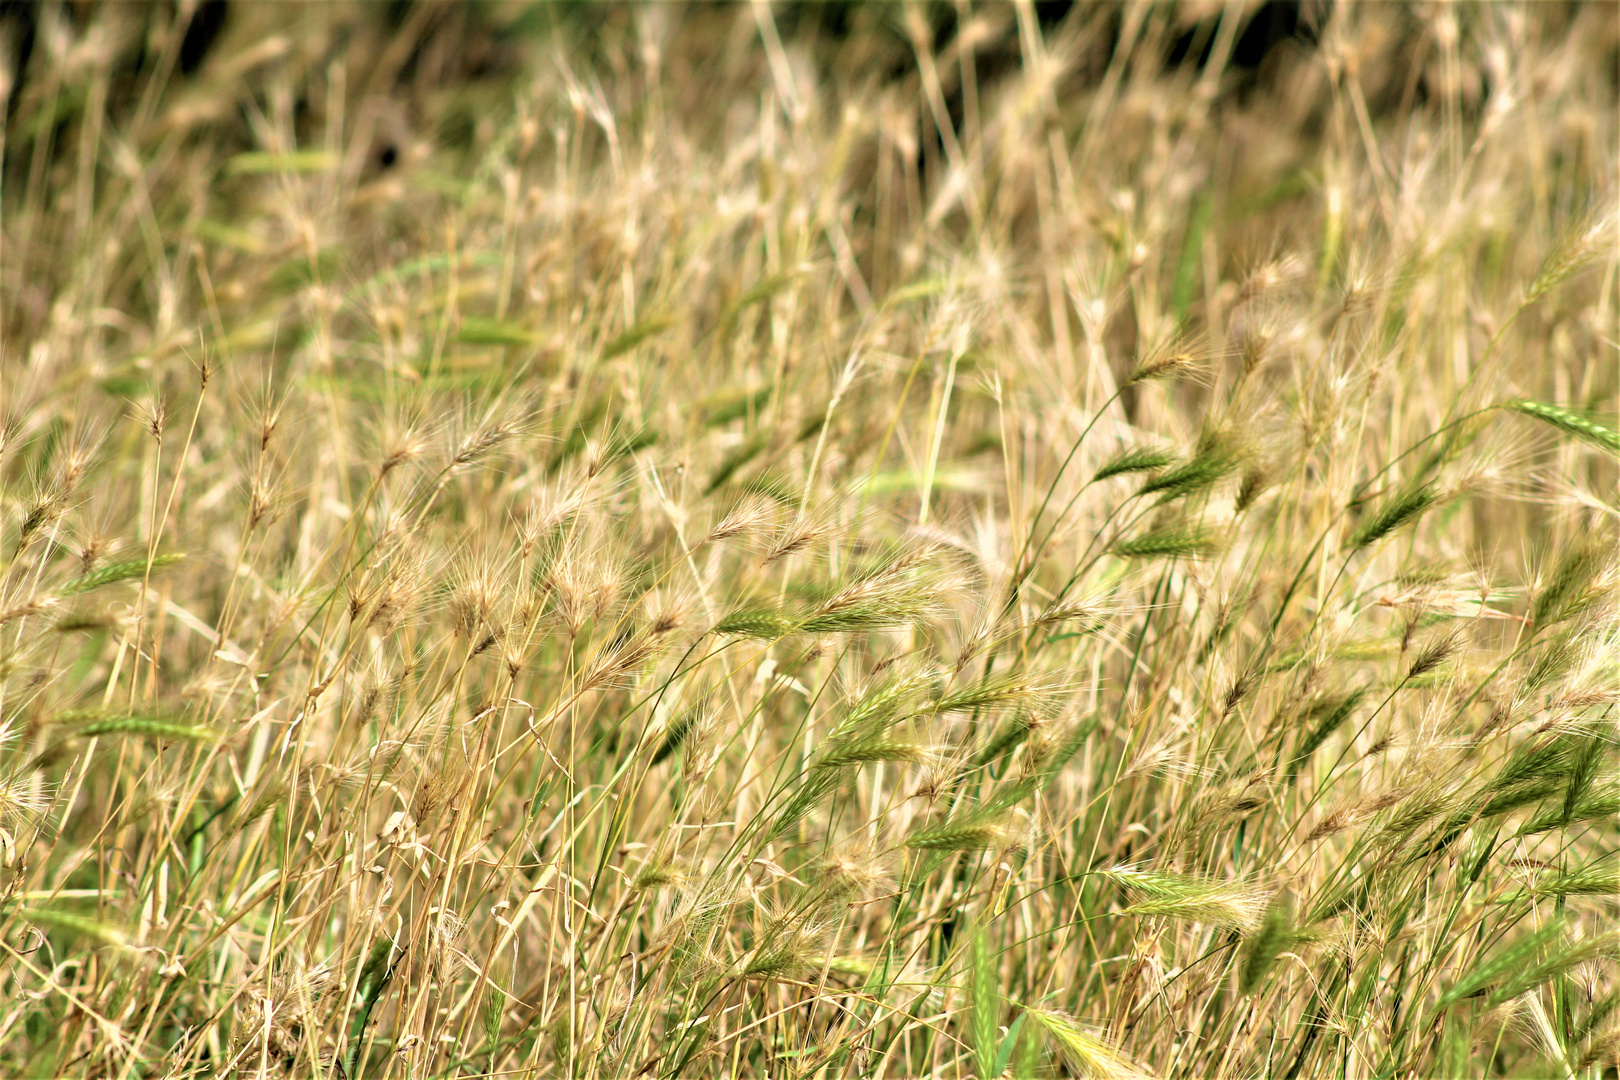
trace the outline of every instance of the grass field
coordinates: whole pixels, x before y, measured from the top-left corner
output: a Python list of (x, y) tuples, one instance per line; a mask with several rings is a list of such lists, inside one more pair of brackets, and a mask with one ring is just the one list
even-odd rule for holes
[(1620, 1069), (1620, 432), (1619, 9), (1611, 4), (690, 4), (237, 3), (6, 5), (0, 27), (0, 1074), (10, 1077), (1137, 1078), (1610, 1077)]

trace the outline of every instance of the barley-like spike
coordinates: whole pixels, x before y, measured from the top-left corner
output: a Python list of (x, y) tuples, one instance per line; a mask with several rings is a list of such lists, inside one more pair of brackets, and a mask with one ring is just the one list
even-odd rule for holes
[(1027, 739), (1033, 729), (1026, 715), (1018, 714), (1008, 721), (1001, 727), (975, 758), (975, 765), (983, 766), (1010, 752)]
[(1405, 489), (1388, 500), (1353, 532), (1347, 544), (1353, 550), (1361, 550), (1387, 537), (1401, 528), (1412, 523), (1440, 499), (1432, 485), (1426, 484)]
[(1620, 789), (1611, 785), (1589, 789), (1572, 810), (1566, 802), (1542, 811), (1522, 825), (1515, 835), (1520, 837), (1538, 835), (1574, 824), (1610, 818), (1620, 814)]
[(1193, 370), (1198, 366), (1198, 358), (1188, 351), (1161, 352), (1144, 360), (1127, 378), (1126, 384), (1131, 385), (1141, 382), (1173, 378)]
[(785, 946), (754, 953), (743, 967), (742, 974), (746, 977), (769, 980), (793, 978), (808, 970), (809, 964), (806, 955)]
[(1612, 1053), (1612, 1037), (1606, 1036), (1592, 1038), (1593, 1034), (1601, 1029), (1613, 1030), (1605, 1023), (1620, 1007), (1620, 990), (1612, 990), (1591, 1002), (1584, 1015), (1573, 1025), (1571, 1044), (1579, 1044), (1591, 1039), (1591, 1043), (1577, 1066), (1577, 1072), (1588, 1070), (1606, 1053)]
[(734, 420), (755, 414), (765, 407), (774, 389), (769, 383), (756, 389), (734, 388), (712, 396), (700, 403), (695, 411), (701, 416), (703, 425), (710, 428), (719, 427)]
[(75, 913), (52, 909), (22, 907), (13, 913), (18, 920), (67, 932), (108, 946), (123, 947), (130, 943), (129, 935), (122, 929), (113, 925)]
[(1260, 927), (1246, 940), (1241, 956), (1238, 979), (1240, 994), (1249, 995), (1258, 990), (1280, 954), (1294, 945), (1296, 935), (1289, 911), (1282, 904), (1274, 904), (1268, 911)]
[(1531, 894), (1538, 896), (1558, 896), (1577, 895), (1600, 896), (1620, 896), (1620, 861), (1610, 856), (1568, 871), (1543, 873), (1531, 886)]
[(1174, 463), (1176, 459), (1174, 454), (1165, 450), (1143, 447), (1133, 447), (1121, 451), (1098, 469), (1091, 479), (1095, 483), (1116, 476), (1158, 470)]
[(1600, 599), (1602, 590), (1594, 589), (1593, 585), (1615, 559), (1615, 546), (1609, 535), (1583, 537), (1570, 545), (1561, 555), (1551, 571), (1537, 589), (1530, 610), (1531, 621), (1538, 626), (1550, 625), (1570, 618), (1588, 609)]
[(737, 484), (739, 489), (744, 495), (758, 495), (789, 509), (797, 510), (804, 502), (805, 495), (796, 485), (781, 477), (768, 472)]
[(1575, 773), (1578, 761), (1584, 758), (1594, 743), (1601, 748), (1606, 745), (1605, 735), (1596, 730), (1576, 730), (1563, 733), (1549, 739), (1523, 747), (1507, 760), (1486, 786), (1486, 790), (1498, 792), (1509, 791), (1531, 781), (1549, 780), (1561, 786)]
[(1611, 231), (1602, 220), (1584, 214), (1575, 223), (1544, 256), (1536, 275), (1526, 289), (1521, 303), (1528, 306), (1543, 298), (1561, 283), (1572, 277), (1607, 250), (1612, 250), (1613, 242), (1606, 236)]
[(1414, 659), (1405, 677), (1408, 682), (1419, 679), (1438, 668), (1457, 652), (1461, 644), (1457, 635), (1453, 634), (1433, 642), (1421, 651)]
[(57, 598), (47, 595), (37, 595), (13, 604), (0, 610), (0, 625), (5, 625), (18, 620), (46, 613), (58, 605)]
[(1581, 661), (1586, 651), (1583, 635), (1576, 633), (1567, 633), (1556, 638), (1541, 650), (1522, 680), (1519, 692), (1522, 697), (1530, 697), (1559, 680)]
[(1145, 482), (1138, 490), (1137, 495), (1159, 494), (1161, 502), (1196, 494), (1214, 485), (1237, 469), (1239, 462), (1236, 457), (1221, 448), (1200, 455), (1180, 466), (1163, 472)]
[[(61, 593), (66, 596), (76, 595), (122, 581), (140, 579), (147, 574), (148, 561), (144, 557), (110, 563), (96, 570), (73, 579), (62, 586)], [(150, 564), (153, 572), (158, 572), (180, 562), (185, 557), (178, 553), (162, 553), (153, 557)]]
[(1026, 1011), (1058, 1045), (1066, 1059), (1080, 1074), (1093, 1080), (1150, 1080), (1151, 1074), (1122, 1051), (1100, 1036), (1093, 1033), (1072, 1017), (1058, 1011), (1028, 1007)]
[(650, 765), (657, 765), (666, 760), (682, 746), (707, 713), (709, 703), (705, 701), (688, 709), (670, 723), (662, 739), (650, 760)]
[(1031, 775), (1002, 785), (989, 794), (978, 806), (976, 813), (982, 816), (992, 817), (1000, 815), (1032, 795), (1040, 787), (1042, 778), (1038, 775)]
[(1000, 1071), (996, 1066), (997, 1051), (1001, 1040), (999, 1032), (1002, 1006), (996, 962), (985, 927), (975, 926), (970, 936), (968, 952), (968, 1006), (971, 1034), (970, 1046), (974, 1056), (977, 1076), (987, 1078), (998, 1076)]
[(1010, 836), (1006, 823), (999, 813), (988, 815), (978, 810), (914, 832), (905, 840), (907, 848), (939, 852), (962, 851), (976, 851), (998, 846), (1006, 842)]
[(766, 832), (766, 840), (770, 841), (780, 838), (793, 828), (818, 805), (832, 794), (842, 780), (842, 776), (836, 769), (813, 770), (803, 779), (791, 798), (771, 822)]
[(863, 693), (844, 711), (828, 737), (830, 742), (845, 739), (857, 733), (867, 737), (874, 737), (910, 713), (917, 695), (930, 684), (932, 673), (924, 669), (893, 673)]
[(660, 314), (644, 318), (607, 343), (602, 349), (601, 358), (604, 362), (629, 352), (647, 340), (677, 324), (677, 319), (671, 315)]
[(270, 785), (232, 819), (232, 828), (242, 829), (285, 801), (290, 793), (289, 787), (284, 783), (277, 782)]
[(841, 743), (833, 746), (814, 762), (813, 769), (833, 769), (851, 765), (878, 762), (893, 762), (919, 764), (928, 761), (930, 754), (928, 748), (922, 744), (908, 740), (887, 738), (875, 738)]
[(1565, 824), (1571, 822), (1587, 801), (1609, 749), (1604, 740), (1593, 738), (1581, 742), (1573, 751), (1562, 810), (1562, 819)]
[(1251, 507), (1271, 483), (1271, 476), (1264, 467), (1256, 466), (1246, 470), (1241, 480), (1234, 504), (1234, 512), (1240, 514)]
[(1218, 553), (1219, 545), (1214, 534), (1203, 527), (1172, 527), (1142, 534), (1132, 539), (1115, 543), (1111, 549), (1115, 555), (1125, 558), (1173, 558), (1200, 559)]
[(815, 634), (874, 631), (899, 628), (913, 623), (935, 608), (938, 598), (933, 591), (921, 586), (909, 586), (903, 589), (881, 590), (868, 599), (836, 606), (828, 605), (807, 615), (797, 627), (804, 633)]
[(786, 613), (776, 609), (757, 607), (748, 607), (733, 611), (713, 627), (712, 632), (719, 635), (748, 637), (767, 641), (774, 640), (794, 632), (799, 626)]
[[(1600, 200), (1620, 138), (1603, 107), (1615, 20), (1605, 5), (1519, 5), (1501, 18), (1454, 4), (872, 4), (324, 4), (0, 4), (0, 106), (0, 990), (0, 1074), (186, 1072), (260, 1080), (465, 1075), (692, 1080), (750, 1075), (998, 1080), (1399, 1075), (1600, 1074), (1620, 1057), (1620, 879), (1620, 415), (1612, 404), (1617, 214)], [(1430, 33), (1456, 108), (1378, 93), (1343, 126), (1316, 122), (1415, 25)], [(1321, 48), (1270, 50), (1256, 94), (1221, 74), (1294, 7), (1326, 17)], [(1203, 77), (1159, 55), (1187, 33), (1214, 52)], [(1385, 169), (1372, 142), (1413, 129)], [(1551, 917), (1562, 932), (1511, 950)]]
[(1099, 871), (1098, 876), (1122, 886), (1135, 900), (1123, 914), (1186, 919), (1211, 925), (1253, 930), (1259, 926), (1265, 907), (1265, 897), (1251, 886), (1228, 883), (1190, 875), (1120, 866)]
[(1441, 995), (1438, 1004), (1443, 1008), (1467, 998), (1482, 995), (1515, 975), (1534, 969), (1537, 959), (1550, 946), (1562, 938), (1565, 930), (1564, 921), (1555, 918), (1537, 929), (1517, 939), (1488, 957), (1475, 961), (1463, 976)]
[(174, 741), (203, 742), (216, 741), (222, 737), (221, 733), (211, 728), (184, 724), (161, 718), (137, 715), (129, 715), (90, 723), (76, 729), (74, 734), (83, 738), (116, 735), (135, 736)]
[(1367, 687), (1359, 687), (1349, 692), (1320, 700), (1307, 710), (1304, 719), (1316, 721), (1295, 749), (1290, 769), (1291, 773), (1296, 773), (1304, 764), (1354, 712), (1368, 693)]
[(768, 439), (762, 434), (755, 434), (746, 441), (733, 449), (721, 460), (709, 477), (704, 494), (711, 494), (727, 484), (736, 472), (760, 454), (768, 446)]
[(1572, 409), (1554, 404), (1523, 399), (1516, 399), (1503, 404), (1505, 408), (1536, 419), (1561, 432), (1616, 457), (1620, 457), (1620, 432), (1612, 424), (1601, 422)]
[(1050, 784), (1057, 778), (1061, 771), (1086, 743), (1101, 723), (1100, 715), (1092, 714), (1073, 725), (1053, 743), (1044, 748), (1038, 759), (1039, 769), (1039, 783), (1043, 785)]
[(1488, 993), (1487, 1006), (1492, 1007), (1513, 999), (1579, 965), (1614, 956), (1620, 949), (1620, 933), (1611, 932), (1582, 940), (1574, 940), (1565, 936), (1566, 923), (1556, 917), (1542, 927), (1478, 963), (1468, 974), (1441, 997), (1440, 1004), (1444, 1007), (1464, 998)]
[(943, 696), (929, 706), (928, 711), (933, 713), (966, 712), (998, 708), (1028, 700), (1034, 692), (1026, 676), (1018, 674), (1005, 674), (985, 678), (976, 684)]
[(633, 887), (639, 891), (652, 891), (680, 884), (685, 876), (676, 864), (668, 860), (660, 860), (644, 867), (633, 879)]

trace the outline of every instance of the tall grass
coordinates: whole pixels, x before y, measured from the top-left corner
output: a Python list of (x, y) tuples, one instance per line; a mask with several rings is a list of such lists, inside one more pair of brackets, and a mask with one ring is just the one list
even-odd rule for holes
[(2, 20), (6, 122), (0, 190), (0, 523), (0, 1073), (31, 1077), (1230, 1077), (1607, 1076), (1620, 1066), (1616, 916), (1616, 423), (1616, 19), (1612, 7), (1320, 5), (1311, 35), (1241, 70), (1245, 5), (1079, 6), (1068, 14), (969, 3), (818, 8), (232, 5), (210, 44), (194, 7), (50, 6)]

